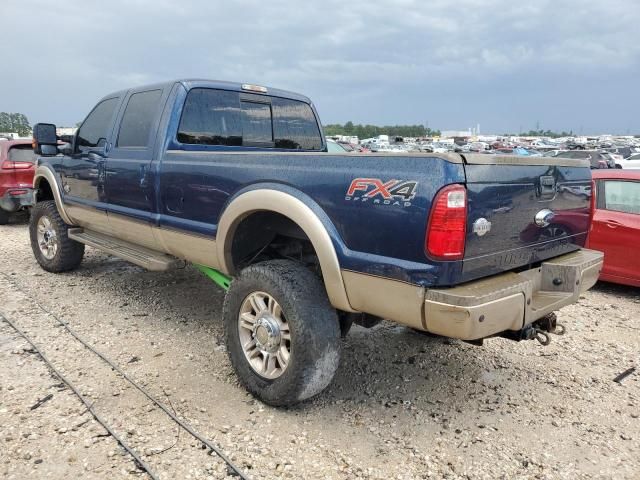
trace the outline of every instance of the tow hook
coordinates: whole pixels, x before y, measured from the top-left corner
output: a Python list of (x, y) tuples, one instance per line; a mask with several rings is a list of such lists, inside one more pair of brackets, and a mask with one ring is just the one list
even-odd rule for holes
[(544, 346), (551, 344), (551, 338), (549, 334), (562, 335), (566, 334), (566, 327), (558, 322), (557, 321), (557, 317), (555, 313), (551, 313), (533, 323), (532, 327), (535, 329), (535, 338)]
[(567, 330), (565, 326), (557, 321), (557, 317), (555, 313), (550, 313), (544, 317), (535, 322), (534, 321), (534, 326), (546, 332), (551, 333), (557, 335), (564, 335)]
[(551, 339), (550, 335), (546, 332), (538, 328), (535, 328), (535, 338), (541, 345), (546, 346), (550, 344), (551, 343)]
[(566, 331), (566, 327), (558, 322), (555, 314), (551, 313), (518, 331), (506, 331), (499, 335), (502, 337), (518, 341), (536, 339), (541, 345), (546, 346), (551, 343), (551, 338), (550, 334), (560, 335), (564, 335)]

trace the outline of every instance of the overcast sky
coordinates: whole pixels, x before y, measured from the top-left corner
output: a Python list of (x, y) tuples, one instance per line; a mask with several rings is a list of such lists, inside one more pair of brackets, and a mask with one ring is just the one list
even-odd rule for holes
[(586, 133), (640, 133), (640, 0), (567, 0), (516, 2), (509, 0), (379, 0), (375, 1), (227, 0), (2, 0), (0, 8), (1, 61), (0, 74), (0, 111), (24, 112), (32, 123), (45, 120), (65, 127), (80, 122), (100, 97), (115, 90), (168, 79), (195, 77), (254, 83), (301, 92), (313, 99), (324, 123), (422, 124), (441, 129), (466, 129), (480, 123), (482, 132), (502, 133), (537, 127)]

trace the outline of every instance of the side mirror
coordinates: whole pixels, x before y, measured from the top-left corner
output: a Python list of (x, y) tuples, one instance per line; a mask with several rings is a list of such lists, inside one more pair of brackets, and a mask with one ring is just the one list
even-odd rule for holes
[(56, 126), (53, 124), (39, 123), (33, 126), (33, 144), (34, 152), (39, 155), (55, 155), (58, 153), (57, 146)]

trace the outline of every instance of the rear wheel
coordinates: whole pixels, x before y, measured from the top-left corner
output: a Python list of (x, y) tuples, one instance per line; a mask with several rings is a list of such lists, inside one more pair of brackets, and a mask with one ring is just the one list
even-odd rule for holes
[(9, 221), (9, 213), (4, 210), (1, 207), (0, 210), (0, 225), (7, 225)]
[(339, 364), (340, 328), (336, 313), (330, 304), (323, 285), (319, 277), (301, 264), (286, 260), (275, 260), (252, 265), (243, 270), (233, 281), (225, 298), (223, 313), (227, 347), (231, 361), (240, 381), (248, 391), (266, 403), (276, 406), (291, 405), (320, 393), (331, 381)]
[(51, 200), (38, 203), (32, 209), (29, 225), (30, 237), (32, 250), (37, 261), (44, 270), (55, 273), (63, 272), (77, 268), (82, 260), (85, 248), (84, 244), (69, 239), (67, 233), (69, 226), (63, 221), (58, 212), (55, 202)]

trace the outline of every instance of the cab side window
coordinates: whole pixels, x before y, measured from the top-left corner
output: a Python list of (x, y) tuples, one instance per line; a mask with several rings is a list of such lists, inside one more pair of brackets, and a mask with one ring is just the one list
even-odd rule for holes
[(151, 141), (150, 137), (151, 129), (160, 105), (160, 99), (162, 94), (162, 90), (153, 90), (132, 94), (127, 104), (121, 123), (117, 141), (117, 147), (147, 147)]
[(96, 148), (102, 148), (106, 143), (115, 112), (119, 99), (117, 98), (110, 98), (101, 102), (93, 109), (80, 128), (77, 137), (76, 147), (78, 151), (89, 151)]
[(620, 212), (635, 214), (640, 214), (640, 182), (628, 181), (605, 180), (603, 184), (604, 190), (604, 209)]

